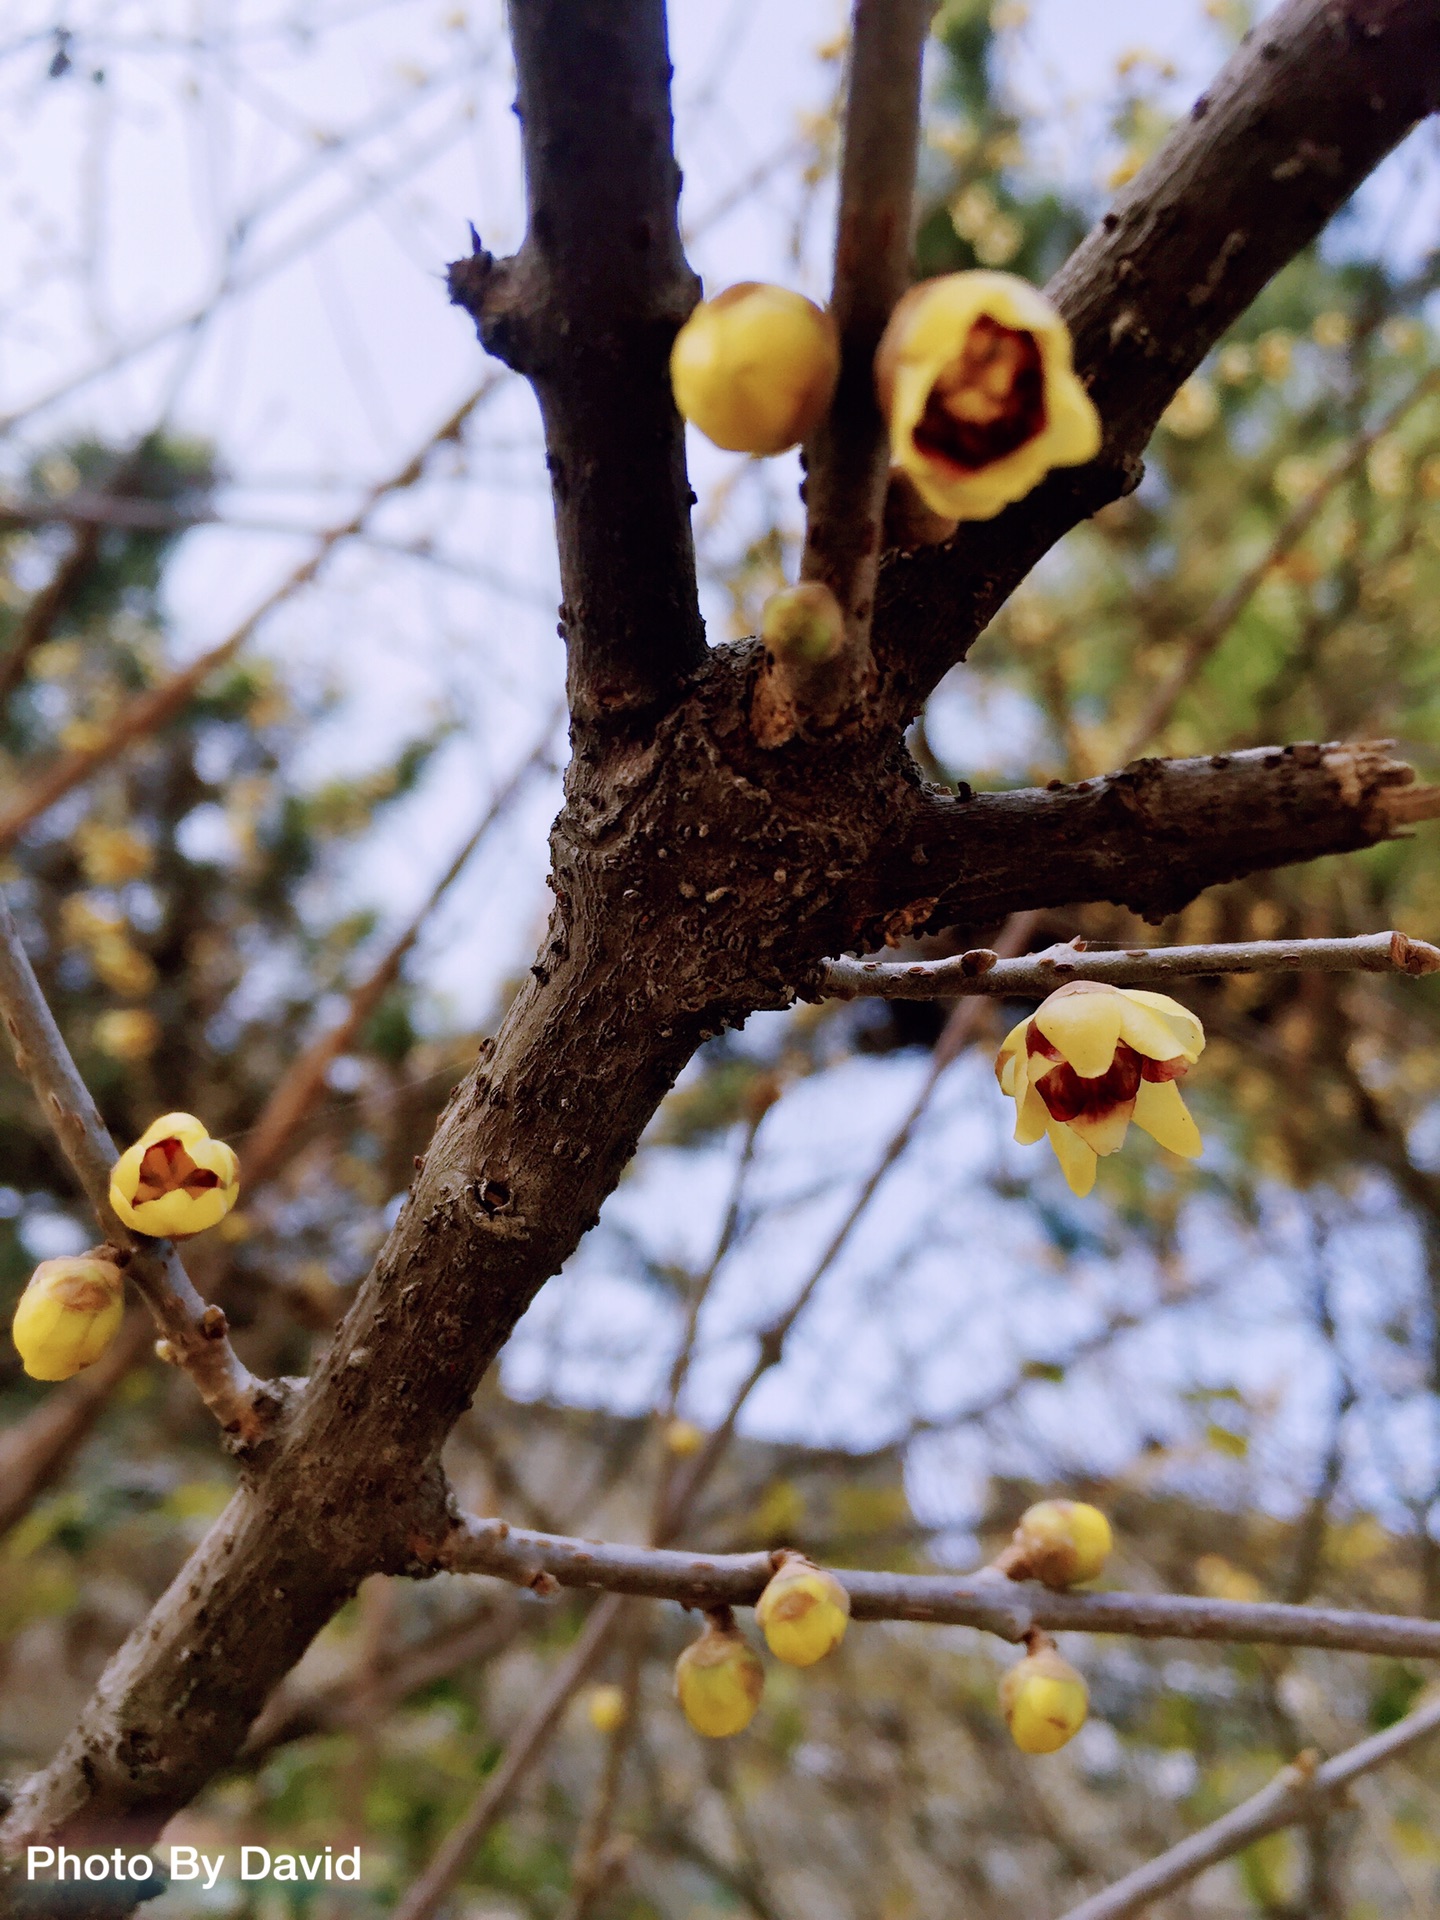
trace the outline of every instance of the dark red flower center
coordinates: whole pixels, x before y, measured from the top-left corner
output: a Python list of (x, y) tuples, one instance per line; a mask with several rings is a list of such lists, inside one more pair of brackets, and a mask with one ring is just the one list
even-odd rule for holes
[(964, 471), (976, 471), (1015, 451), (1043, 430), (1046, 420), (1043, 368), (1039, 348), (1032, 333), (1008, 328), (983, 314), (973, 323), (959, 355), (944, 368), (932, 386), (923, 416), (912, 434), (918, 450)]
[(194, 1195), (221, 1184), (217, 1175), (212, 1171), (198, 1167), (179, 1140), (171, 1137), (152, 1144), (142, 1158), (134, 1201), (138, 1204), (156, 1200), (171, 1192), (183, 1190)]
[(1161, 1082), (1181, 1078), (1189, 1067), (1182, 1055), (1165, 1062), (1143, 1056), (1123, 1040), (1117, 1043), (1113, 1062), (1105, 1074), (1090, 1079), (1080, 1076), (1032, 1021), (1027, 1029), (1027, 1053), (1055, 1063), (1033, 1081), (1052, 1119), (1063, 1124), (1081, 1117), (1097, 1119), (1134, 1100), (1142, 1080)]

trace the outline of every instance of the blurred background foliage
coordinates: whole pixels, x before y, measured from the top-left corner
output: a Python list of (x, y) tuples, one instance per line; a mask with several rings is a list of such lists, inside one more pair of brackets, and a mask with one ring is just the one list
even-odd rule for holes
[[(808, 1007), (711, 1044), (667, 1102), (617, 1200), (454, 1436), (451, 1470), (471, 1506), (558, 1531), (642, 1538), (680, 1411), (708, 1425), (751, 1360), (754, 1334), (802, 1286), (875, 1165), (894, 1169), (815, 1295), (842, 1281), (812, 1343), (778, 1370), (685, 1535), (708, 1548), (793, 1544), (841, 1564), (917, 1568), (986, 1556), (1037, 1489), (1097, 1499), (1117, 1523), (1113, 1585), (1440, 1613), (1440, 995), (1412, 981), (1304, 974), (1193, 983), (1211, 1043), (1187, 1090), (1208, 1138), (1205, 1160), (1183, 1166), (1133, 1138), (1085, 1204), (1068, 1198), (1044, 1149), (1009, 1149), (986, 1050), (1026, 1007), (998, 1008), (936, 1086), (926, 1158), (892, 1130), (924, 1091), (945, 1008)], [(544, 1763), (473, 1862), (454, 1910), (468, 1920), (688, 1920), (725, 1913), (814, 1920), (1039, 1920), (1219, 1813), (1309, 1744), (1333, 1749), (1402, 1715), (1425, 1676), (1393, 1661), (1091, 1641), (1068, 1648), (1092, 1684), (1092, 1721), (1064, 1755), (1026, 1762), (1005, 1738), (993, 1694), (1007, 1652), (962, 1631), (865, 1626), (817, 1673), (773, 1669), (753, 1732), (713, 1749), (688, 1735), (669, 1697), (669, 1667), (691, 1628), (675, 1609), (636, 1604), (603, 1674), (632, 1700), (625, 1729), (602, 1736), (577, 1699)], [(1142, 753), (1189, 754), (1308, 739), (1392, 737), (1425, 778), (1440, 775), (1440, 349), (1431, 297), (1440, 264), (1401, 274), (1373, 229), (1355, 217), (1281, 276), (1175, 399), (1139, 489), (1064, 542), (1009, 604), (915, 730), (914, 748), (934, 778), (1000, 787), (1085, 778)], [(425, 778), (449, 716), (359, 776), (305, 783), (296, 746), (343, 692), (294, 683), (274, 657), (229, 668), (172, 723), (49, 813), (6, 860), (3, 878), (57, 1016), (118, 1139), (169, 1107), (194, 1110), (242, 1156), (287, 1069), (375, 977), (382, 912), (334, 911), (336, 869)], [(450, 1579), (369, 1583), (267, 1710), (242, 1758), (171, 1831), (206, 1848), (364, 1846), (361, 1890), (222, 1887), (209, 1910), (268, 1920), (384, 1912), (476, 1791), (585, 1609)], [(51, 1751), (101, 1669), (220, 1509), (233, 1476), (187, 1383), (153, 1362), (138, 1325), (94, 1427), (0, 1541), (0, 1759), (15, 1773)], [(400, 965), (372, 991), (270, 1174), (188, 1259), (260, 1372), (302, 1374), (384, 1235), (439, 1109), (481, 1036), (446, 1025)], [(180, 532), (6, 525), (0, 536), (0, 656), (16, 663), (0, 725), (5, 785), (100, 737), (124, 701), (174, 665), (162, 585)], [(1036, 164), (998, 52), (1017, 8), (948, 0), (937, 25), (917, 263), (925, 275), (981, 264), (1046, 279), (1095, 211)], [(1156, 1912), (1192, 1916), (1411, 1916), (1440, 1904), (1440, 1793), (1423, 1763), (1371, 1778), (1341, 1811), (1253, 1849)], [(1427, 835), (1214, 890), (1156, 932), (1105, 905), (1047, 914), (1030, 943), (1228, 940), (1402, 929), (1440, 941), (1434, 842)], [(85, 1246), (91, 1233), (23, 1083), (0, 1070), (0, 1281), (8, 1309), (36, 1258)], [(58, 443), (20, 478), (32, 501), (88, 489), (202, 514), (220, 478), (209, 449), (159, 434), (135, 447)], [(794, 554), (791, 502), (735, 547), (718, 500), (701, 502), (702, 559), (742, 632)], [(1137, 52), (1115, 76), (1116, 186), (1143, 162), (1166, 128), (1160, 63)], [(8, 1344), (0, 1352), (1, 1466), (11, 1473), (52, 1392), (25, 1379)], [(625, 1760), (590, 1880), (576, 1893), (570, 1864), (613, 1761)], [(854, 1355), (893, 1339), (898, 1357), (862, 1392)], [(818, 178), (835, 141), (823, 120), (804, 130)], [(177, 1891), (150, 1912), (195, 1912)]]

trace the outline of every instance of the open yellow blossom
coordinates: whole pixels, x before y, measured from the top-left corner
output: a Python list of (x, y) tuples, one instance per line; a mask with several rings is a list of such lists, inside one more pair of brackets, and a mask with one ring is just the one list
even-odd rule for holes
[(1065, 1746), (1084, 1724), (1088, 1711), (1088, 1692), (1083, 1678), (1052, 1646), (1037, 1636), (1024, 1660), (1004, 1674), (999, 1691), (1002, 1710), (1016, 1747), (1028, 1754), (1049, 1754)]
[(752, 1720), (763, 1693), (764, 1675), (760, 1660), (739, 1632), (727, 1611), (709, 1616), (704, 1632), (681, 1653), (675, 1669), (676, 1694), (689, 1725), (697, 1732), (709, 1738), (726, 1738), (743, 1730)]
[(169, 1113), (158, 1118), (118, 1161), (112, 1171), (108, 1198), (118, 1217), (136, 1231), (156, 1237), (187, 1238), (216, 1225), (230, 1212), (239, 1194), (238, 1158), (227, 1144), (210, 1138), (202, 1122), (187, 1113)]
[(746, 282), (731, 287), (695, 308), (675, 338), (670, 365), (672, 387), (679, 412), (720, 448), (759, 455), (774, 455), (803, 441), (819, 423), (829, 405), (838, 378), (840, 358), (838, 332), (831, 316), (801, 294), (774, 285)]
[(1053, 467), (1082, 464), (1097, 455), (1102, 435), (1097, 411), (1073, 370), (1071, 337), (1064, 322), (1037, 288), (1009, 273), (978, 270), (939, 277), (913, 287), (895, 307), (876, 355), (876, 378), (881, 408), (889, 429), (892, 461), (908, 475), (933, 513), (957, 519), (986, 520), (1029, 493)]
[(1201, 1137), (1174, 1084), (1198, 1058), (1206, 1041), (1197, 1016), (1167, 996), (1138, 989), (1121, 989), (1096, 982), (1071, 982), (1050, 995), (1035, 1014), (1015, 1027), (1003, 1042), (995, 1066), (1001, 1089), (1017, 1103), (1016, 1141), (1026, 1145), (1048, 1135), (1071, 1190), (1081, 1196), (1093, 1188), (1097, 1158), (1122, 1147), (1131, 1120), (1164, 1147), (1187, 1158), (1202, 1153)]
[(34, 1272), (18, 1304), (12, 1324), (12, 1336), (27, 1375), (41, 1381), (61, 1381), (98, 1361), (118, 1331), (124, 1311), (123, 1273), (112, 1262), (94, 1254), (44, 1260)]
[(850, 1594), (833, 1575), (801, 1555), (791, 1553), (769, 1581), (756, 1606), (756, 1617), (772, 1655), (788, 1664), (807, 1668), (829, 1654), (843, 1640), (850, 1614)]

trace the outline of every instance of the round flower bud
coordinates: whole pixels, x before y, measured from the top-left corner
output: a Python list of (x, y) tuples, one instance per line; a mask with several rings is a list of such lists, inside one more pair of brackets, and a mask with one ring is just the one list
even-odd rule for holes
[(821, 582), (804, 582), (775, 592), (766, 600), (761, 617), (761, 639), (773, 657), (806, 666), (818, 666), (833, 658), (845, 644), (845, 617), (832, 591)]
[(681, 1653), (675, 1669), (675, 1692), (691, 1729), (709, 1738), (724, 1738), (738, 1733), (748, 1726), (758, 1708), (765, 1680), (761, 1663), (727, 1614), (710, 1616), (703, 1634)]
[(791, 1553), (771, 1579), (756, 1605), (756, 1617), (772, 1654), (789, 1665), (810, 1667), (831, 1652), (843, 1640), (850, 1613), (850, 1595), (836, 1578), (801, 1555)]
[(1021, 1662), (1005, 1674), (1000, 1684), (1000, 1703), (1013, 1740), (1022, 1752), (1039, 1755), (1059, 1750), (1077, 1733), (1087, 1718), (1088, 1692), (1081, 1676), (1050, 1643), (1036, 1644)]
[(1090, 1504), (1054, 1498), (1032, 1505), (1022, 1516), (1013, 1536), (1013, 1545), (1025, 1574), (1057, 1589), (1093, 1579), (1101, 1572), (1113, 1547), (1113, 1532), (1105, 1514)]
[(614, 1733), (623, 1725), (627, 1717), (626, 1697), (623, 1688), (614, 1684), (601, 1684), (590, 1689), (586, 1701), (586, 1712), (592, 1726), (597, 1732), (607, 1735)]
[(124, 1312), (124, 1285), (121, 1270), (104, 1257), (90, 1254), (43, 1261), (35, 1270), (16, 1308), (11, 1333), (27, 1375), (38, 1380), (59, 1382), (97, 1362), (118, 1331)]
[(677, 1418), (668, 1422), (663, 1431), (662, 1439), (666, 1451), (676, 1458), (687, 1458), (697, 1453), (704, 1443), (704, 1433), (695, 1423)]
[(831, 316), (800, 294), (772, 285), (744, 282), (697, 306), (677, 335), (670, 360), (672, 387), (679, 412), (722, 449), (761, 455), (777, 454), (807, 438), (827, 411), (838, 377), (840, 357), (837, 329)]
[(118, 1217), (135, 1231), (156, 1237), (187, 1238), (214, 1226), (229, 1213), (239, 1195), (238, 1158), (227, 1144), (211, 1139), (202, 1122), (185, 1112), (161, 1115), (120, 1157), (111, 1173), (109, 1199)]
[(986, 520), (1032, 491), (1052, 468), (1089, 462), (1100, 450), (1102, 431), (1097, 411), (1073, 370), (1072, 341), (1066, 324), (1040, 291), (1012, 274), (984, 270), (945, 275), (914, 286), (895, 306), (876, 354), (875, 371), (880, 408), (889, 428), (893, 463), (909, 476), (926, 506), (943, 519)]

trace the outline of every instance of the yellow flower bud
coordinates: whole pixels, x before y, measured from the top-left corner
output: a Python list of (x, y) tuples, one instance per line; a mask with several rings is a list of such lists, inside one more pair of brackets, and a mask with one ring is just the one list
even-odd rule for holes
[(118, 1331), (124, 1312), (124, 1285), (121, 1270), (110, 1261), (93, 1254), (43, 1261), (35, 1270), (16, 1308), (11, 1333), (27, 1374), (40, 1381), (66, 1380), (99, 1359)]
[(849, 1594), (836, 1578), (801, 1555), (791, 1553), (768, 1583), (756, 1606), (756, 1616), (772, 1655), (788, 1664), (804, 1668), (814, 1664), (838, 1647), (845, 1634), (850, 1612)]
[(1094, 1579), (1102, 1570), (1113, 1547), (1113, 1532), (1105, 1514), (1090, 1504), (1054, 1498), (1032, 1505), (1022, 1516), (1013, 1535), (1014, 1573), (1016, 1577), (1034, 1577), (1055, 1589)]
[(1035, 1643), (1022, 1661), (1004, 1675), (1000, 1687), (1000, 1703), (1013, 1740), (1022, 1753), (1047, 1754), (1062, 1748), (1082, 1728), (1088, 1712), (1088, 1692), (1081, 1676), (1049, 1642)]
[(876, 380), (881, 408), (889, 428), (893, 463), (909, 475), (927, 506), (938, 516), (985, 521), (1027, 494), (1055, 467), (1083, 464), (1098, 453), (1102, 436), (1098, 413), (1074, 372), (1068, 327), (1038, 290), (1011, 274), (975, 270), (944, 276), (919, 284), (902, 297), (892, 314), (876, 356)]
[(612, 1684), (601, 1684), (590, 1689), (586, 1701), (586, 1712), (592, 1726), (599, 1733), (607, 1735), (617, 1732), (627, 1718), (626, 1696), (622, 1687)]
[(704, 1433), (697, 1425), (687, 1420), (677, 1418), (668, 1422), (663, 1431), (662, 1439), (667, 1452), (678, 1458), (687, 1458), (698, 1452), (704, 1443)]
[(762, 455), (776, 454), (806, 439), (827, 411), (838, 376), (840, 359), (838, 334), (831, 316), (800, 294), (772, 285), (745, 281), (697, 307), (676, 336), (670, 362), (672, 386), (678, 411), (723, 449)]
[(1002, 1092), (1016, 1100), (1016, 1142), (1028, 1145), (1048, 1135), (1071, 1191), (1084, 1196), (1094, 1184), (1097, 1157), (1120, 1149), (1132, 1120), (1164, 1147), (1187, 1158), (1202, 1153), (1201, 1138), (1175, 1084), (1198, 1058), (1206, 1039), (1199, 1019), (1176, 1001), (1153, 992), (1083, 981), (1070, 983), (1049, 996), (1035, 1015), (1013, 1028), (1002, 1044), (995, 1066)]
[(766, 600), (761, 616), (761, 637), (770, 654), (805, 666), (820, 665), (835, 656), (845, 642), (844, 615), (832, 591), (821, 582), (804, 582), (775, 592)]
[(238, 1158), (227, 1144), (211, 1139), (201, 1121), (186, 1113), (169, 1113), (158, 1118), (133, 1145), (122, 1154), (112, 1171), (108, 1198), (118, 1217), (136, 1231), (158, 1237), (187, 1238), (216, 1225), (233, 1208), (239, 1192)]
[(706, 1737), (725, 1738), (740, 1732), (752, 1721), (763, 1692), (764, 1678), (762, 1664), (738, 1631), (727, 1611), (710, 1616), (703, 1634), (681, 1653), (675, 1669), (675, 1692), (690, 1727)]

